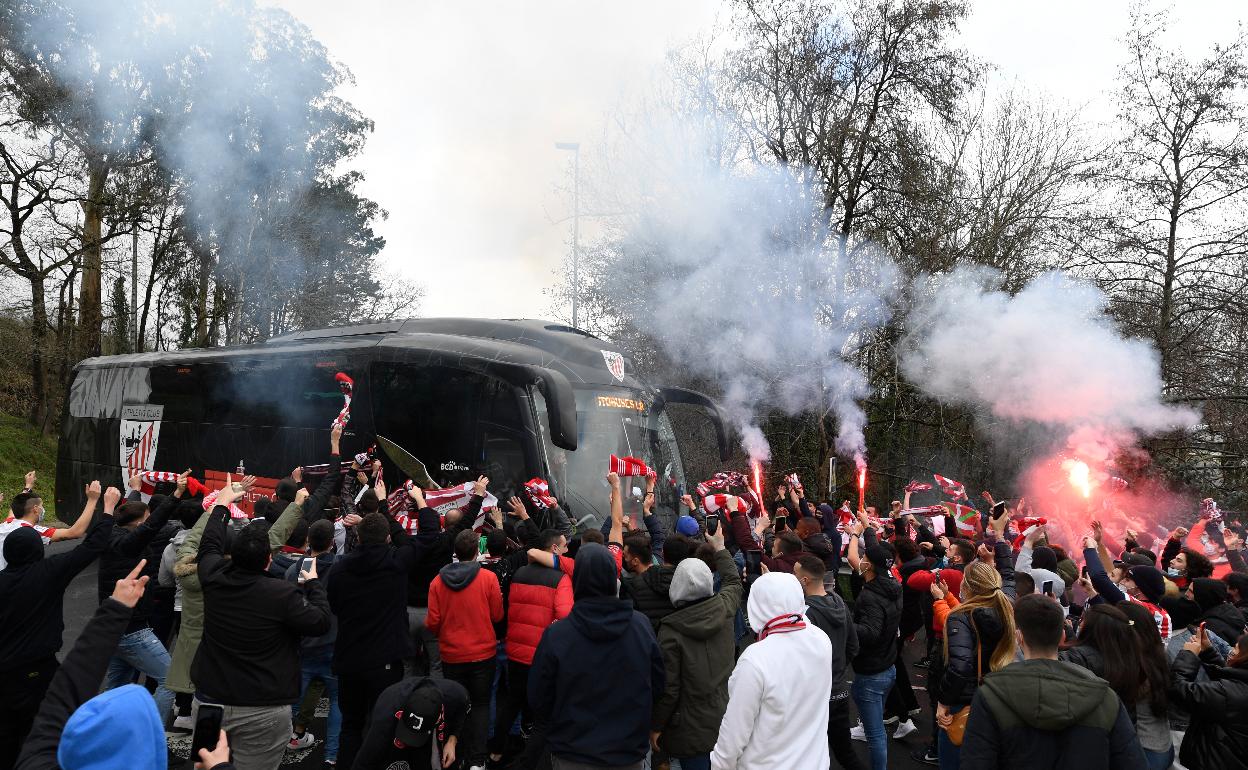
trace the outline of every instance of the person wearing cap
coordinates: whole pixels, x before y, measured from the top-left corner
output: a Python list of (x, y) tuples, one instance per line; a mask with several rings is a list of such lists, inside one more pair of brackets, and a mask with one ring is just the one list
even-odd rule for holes
[(714, 575), (705, 562), (698, 558), (686, 558), (676, 566), (669, 594), (676, 609), (663, 620), (658, 635), (666, 672), (666, 686), (654, 705), (651, 726), (651, 746), (678, 759), (683, 770), (710, 770), (710, 757), (728, 701), (728, 682), (735, 655), (734, 619), (741, 602), (743, 590), (740, 574), (725, 546), (722, 527), (715, 535), (707, 534), (707, 541), (714, 550), (715, 571), (722, 581), (718, 594), (714, 588)]
[(529, 675), (528, 698), (536, 721), (550, 725), (546, 736), (555, 769), (581, 766), (639, 770), (648, 752), (653, 702), (665, 685), (663, 657), (649, 620), (617, 595), (616, 559), (602, 544), (583, 544), (576, 555), (573, 577), (574, 606), (567, 619), (551, 625), (541, 637)]
[(702, 533), (701, 526), (693, 516), (688, 514), (683, 514), (677, 519), (675, 529), (678, 534), (691, 539), (696, 538)]
[(823, 631), (807, 621), (805, 599), (801, 585), (793, 574), (767, 572), (752, 583), (747, 602), (747, 616), (759, 640), (743, 651), (728, 682), (729, 699), (710, 761), (714, 770), (788, 770), (792, 768), (825, 768), (829, 766), (829, 748), (826, 730), (833, 679), (833, 655), (831, 641)]
[(446, 679), (425, 677), (407, 679), (387, 687), (379, 696), (372, 711), (364, 740), (350, 770), (384, 770), (404, 764), (410, 770), (437, 770), (454, 766), (459, 757), (459, 742), (465, 728), (470, 708), (468, 691), (460, 684)]
[(1098, 555), (1099, 530), (1094, 529), (1093, 533), (1084, 536), (1083, 550), (1088, 579), (1093, 594), (1089, 599), (1088, 604), (1104, 602), (1115, 604), (1121, 601), (1131, 601), (1141, 603), (1152, 613), (1163, 641), (1168, 641), (1171, 636), (1171, 619), (1166, 610), (1160, 606), (1166, 591), (1166, 581), (1161, 571), (1154, 567), (1141, 565), (1128, 566), (1124, 564), (1120, 580), (1117, 584), (1109, 577)]
[(865, 558), (859, 561), (859, 569), (864, 585), (854, 606), (854, 623), (860, 649), (853, 661), (854, 678), (851, 688), (851, 693), (859, 712), (869, 747), (873, 770), (887, 770), (887, 736), (883, 720), (884, 702), (896, 679), (895, 663), (897, 650), (902, 596), (901, 586), (892, 576), (894, 552), (890, 546), (874, 542), (866, 548)]
[(86, 536), (75, 548), (65, 553), (45, 557), (45, 540), (34, 527), (24, 527), (10, 533), (3, 541), (4, 568), (0, 570), (0, 768), (12, 767), (58, 666), (56, 655), (63, 645), (63, 599), (69, 584), (105, 550), (114, 524), (112, 514), (121, 497), (120, 490), (111, 487), (105, 492), (103, 511), (96, 511), (100, 493), (98, 481), (89, 486), (87, 508), (80, 517), (91, 524)]

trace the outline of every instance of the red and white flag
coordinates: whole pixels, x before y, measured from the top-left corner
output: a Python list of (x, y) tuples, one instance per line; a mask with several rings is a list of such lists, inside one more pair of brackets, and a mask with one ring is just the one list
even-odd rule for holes
[(954, 517), (959, 532), (966, 532), (973, 533), (977, 530), (980, 514), (978, 510), (974, 507), (951, 502), (946, 502), (941, 505), (947, 510), (948, 514)]
[(932, 484), (925, 483), (917, 481), (911, 481), (907, 486), (904, 491), (908, 493), (931, 490), (933, 488)]
[(611, 454), (609, 464), (609, 472), (615, 473), (621, 477), (644, 476), (648, 478), (657, 478), (656, 472), (649, 468), (644, 461), (636, 457), (628, 456), (621, 458)]
[(967, 498), (966, 490), (962, 483), (942, 476), (938, 474), (933, 474), (934, 480), (944, 494), (957, 500)]
[(743, 487), (750, 490), (750, 486), (742, 473), (736, 472), (725, 472), (717, 472), (712, 478), (698, 484), (695, 490), (700, 497), (705, 497), (713, 490), (726, 490), (733, 487)]
[[(466, 482), (461, 485), (449, 488), (424, 491), (424, 497), (429, 507), (433, 508), (443, 515), (453, 508), (465, 508), (471, 500), (474, 482)], [(473, 526), (477, 527), (484, 521), (485, 512), (497, 507), (498, 501), (494, 495), (487, 493), (482, 504), (481, 512)]]

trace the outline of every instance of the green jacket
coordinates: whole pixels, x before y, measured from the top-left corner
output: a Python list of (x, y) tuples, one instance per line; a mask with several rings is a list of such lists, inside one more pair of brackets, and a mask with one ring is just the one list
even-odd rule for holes
[(741, 604), (743, 587), (736, 565), (727, 550), (721, 549), (715, 555), (716, 571), (722, 582), (719, 592), (708, 598), (678, 609), (664, 617), (659, 626), (658, 639), (663, 655), (666, 673), (666, 687), (657, 699), (652, 712), (652, 730), (661, 732), (660, 747), (673, 756), (689, 756), (707, 753), (714, 748), (728, 701), (728, 681), (735, 663), (734, 617)]
[[(172, 654), (165, 685), (171, 690), (180, 693), (194, 693), (195, 687), (190, 675), (190, 668), (202, 638), (204, 617), (203, 595), (197, 572), (196, 559), (209, 512), (205, 512), (198, 520), (186, 539), (178, 548), (174, 571), (175, 577), (182, 589), (182, 610), (179, 632)], [(303, 512), (302, 507), (294, 503), (290, 503), (269, 530), (269, 544), (272, 551), (277, 552), (283, 546)]]

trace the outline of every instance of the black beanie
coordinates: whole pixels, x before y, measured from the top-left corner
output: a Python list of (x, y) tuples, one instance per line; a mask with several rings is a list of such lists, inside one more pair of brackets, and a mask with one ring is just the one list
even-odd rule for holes
[(1057, 562), (1056, 552), (1051, 548), (1047, 546), (1038, 546), (1033, 549), (1032, 560), (1032, 567), (1038, 569), (1044, 569), (1053, 572), (1057, 572)]
[(7, 565), (5, 569), (25, 566), (41, 560), (44, 555), (44, 548), (41, 535), (33, 527), (20, 526), (15, 530), (10, 532), (4, 540), (3, 547), (3, 555)]
[(275, 499), (282, 500), (288, 503), (294, 503), (299, 484), (292, 478), (288, 476), (280, 480), (276, 486), (274, 495)]

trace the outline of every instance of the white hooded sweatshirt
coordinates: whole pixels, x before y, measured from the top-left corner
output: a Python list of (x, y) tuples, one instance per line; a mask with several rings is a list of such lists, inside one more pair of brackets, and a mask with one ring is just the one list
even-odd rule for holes
[[(824, 632), (807, 621), (805, 627), (796, 630), (778, 629), (747, 648), (738, 661), (728, 683), (729, 701), (710, 760), (713, 770), (825, 770), (829, 765), (827, 727), (832, 680), (832, 645)], [(805, 603), (802, 588), (793, 574), (768, 572), (752, 584), (747, 607), (750, 626), (759, 633), (771, 620), (794, 614), (805, 620)]]

